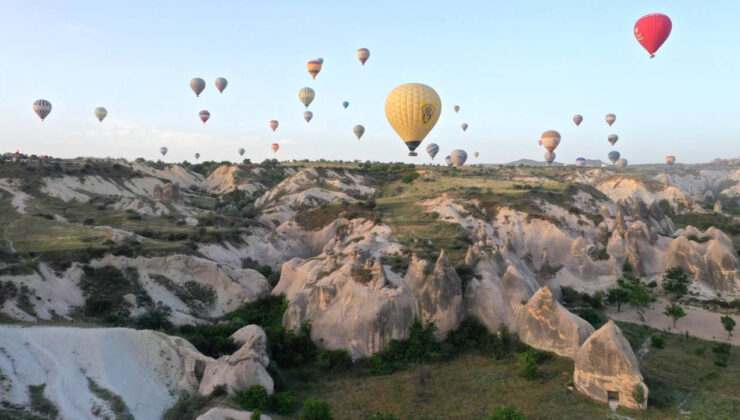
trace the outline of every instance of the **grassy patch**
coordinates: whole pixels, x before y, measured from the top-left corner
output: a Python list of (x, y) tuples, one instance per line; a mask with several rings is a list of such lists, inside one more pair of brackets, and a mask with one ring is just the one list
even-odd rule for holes
[(89, 390), (99, 398), (105, 401), (110, 409), (115, 415), (115, 420), (135, 420), (124, 401), (121, 397), (109, 390), (100, 386), (91, 378), (87, 377)]
[(54, 403), (45, 397), (44, 392), (46, 384), (42, 384), (40, 385), (29, 385), (28, 389), (30, 400), (31, 409), (52, 419), (57, 418), (59, 414), (58, 410)]

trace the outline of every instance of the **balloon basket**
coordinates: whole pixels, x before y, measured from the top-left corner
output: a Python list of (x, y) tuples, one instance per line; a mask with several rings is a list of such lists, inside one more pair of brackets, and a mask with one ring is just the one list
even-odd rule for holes
[(409, 156), (415, 157), (419, 155), (415, 152), (409, 152), (408, 155)]

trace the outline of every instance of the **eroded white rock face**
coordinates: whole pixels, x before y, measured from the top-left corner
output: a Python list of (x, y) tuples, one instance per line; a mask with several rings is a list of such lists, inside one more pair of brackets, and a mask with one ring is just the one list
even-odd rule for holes
[(548, 286), (544, 286), (529, 299), (528, 303), (518, 309), (515, 323), (517, 332), (521, 341), (535, 348), (552, 352), (564, 357), (575, 359), (576, 354), (583, 343), (595, 330), (589, 323), (566, 310), (554, 297)]
[[(581, 393), (597, 401), (605, 403), (613, 401), (622, 406), (635, 409), (643, 409), (647, 407), (648, 389), (639, 370), (638, 362), (632, 349), (624, 335), (614, 321), (610, 320), (587, 339), (578, 351), (575, 358), (574, 383), (577, 390)], [(638, 388), (642, 391), (642, 401), (636, 401), (635, 396), (640, 394)]]
[[(197, 417), (196, 420), (252, 420), (252, 412), (223, 407), (214, 407)], [(271, 417), (263, 414), (260, 415), (260, 420), (271, 420)]]
[(273, 383), (265, 368), (268, 363), (265, 346), (265, 333), (257, 326), (246, 326), (237, 335), (246, 342), (232, 355), (215, 360), (202, 354), (183, 338), (168, 336), (154, 331), (117, 328), (27, 327), (0, 326), (0, 366), (6, 378), (3, 382), (2, 400), (23, 406), (30, 406), (28, 386), (45, 384), (44, 396), (53, 402), (58, 409), (62, 419), (90, 419), (94, 408), (99, 406), (104, 414), (114, 417), (108, 402), (99, 398), (90, 390), (89, 380), (121, 397), (134, 418), (157, 419), (183, 395), (195, 395), (199, 392), (208, 393), (216, 384), (224, 384), (229, 391), (258, 383), (272, 392)]

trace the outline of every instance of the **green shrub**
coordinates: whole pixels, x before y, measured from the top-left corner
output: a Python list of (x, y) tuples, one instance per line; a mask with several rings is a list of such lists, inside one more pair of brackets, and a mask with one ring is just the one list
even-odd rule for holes
[(645, 400), (645, 396), (643, 387), (639, 384), (636, 384), (633, 389), (632, 394), (633, 397), (638, 404), (642, 404)]
[(519, 355), (519, 367), (518, 367), (520, 376), (526, 379), (536, 379), (539, 375), (539, 370), (537, 365), (538, 361), (538, 356), (536, 352), (530, 349)]
[(58, 417), (58, 410), (54, 403), (45, 396), (44, 392), (46, 384), (41, 384), (39, 385), (28, 385), (28, 392), (30, 400), (31, 409), (37, 412), (44, 414), (53, 419)]
[(298, 408), (298, 402), (296, 398), (292, 393), (288, 392), (282, 392), (280, 393), (276, 393), (270, 396), (268, 400), (268, 403), (270, 411), (278, 414), (285, 415), (289, 415), (295, 412)]
[(728, 365), (731, 347), (730, 343), (715, 343), (712, 348), (712, 351), (715, 356), (714, 365), (721, 367), (727, 367)]
[(351, 358), (346, 350), (338, 349), (333, 350), (321, 350), (318, 355), (316, 362), (316, 366), (320, 371), (339, 370), (344, 370), (350, 367), (352, 364)]
[(300, 413), (299, 418), (301, 420), (332, 420), (331, 409), (329, 404), (314, 397), (309, 397), (305, 402)]
[(237, 393), (234, 398), (235, 402), (244, 409), (251, 410), (257, 409), (262, 410), (268, 408), (268, 395), (266, 389), (261, 385), (254, 385)]
[(376, 413), (367, 417), (365, 420), (400, 420), (399, 418), (392, 414)]
[(512, 405), (505, 406), (495, 406), (492, 412), (488, 418), (488, 420), (526, 420), (526, 417)]
[(401, 181), (402, 183), (409, 184), (416, 180), (420, 176), (418, 172), (410, 172), (403, 176), (403, 177)]
[(368, 359), (369, 369), (369, 373), (373, 375), (386, 375), (405, 368), (414, 363), (422, 363), (441, 359), (441, 345), (436, 341), (435, 334), (435, 326), (431, 323), (424, 327), (417, 317), (414, 321), (410, 329), (409, 338), (405, 340), (391, 340), (387, 348), (380, 352), (375, 354)]
[(253, 411), (250, 417), (251, 420), (261, 420), (262, 414), (261, 410), (257, 409)]
[(651, 336), (651, 346), (655, 348), (662, 349), (665, 347), (666, 340), (664, 336), (660, 334), (655, 334)]

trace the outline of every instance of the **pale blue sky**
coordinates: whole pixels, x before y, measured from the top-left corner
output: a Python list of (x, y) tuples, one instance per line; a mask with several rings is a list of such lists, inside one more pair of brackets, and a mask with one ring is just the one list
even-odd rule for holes
[[(481, 152), (480, 162), (503, 162), (521, 158), (541, 159), (544, 149), (536, 144), (542, 130), (559, 129), (564, 139), (556, 152), (560, 161), (572, 162), (579, 156), (604, 159), (612, 148), (606, 139), (611, 132), (621, 137), (614, 148), (632, 163), (660, 162), (669, 152), (683, 162), (700, 162), (723, 156), (736, 156), (740, 130), (737, 101), (740, 96), (740, 28), (735, 24), (740, 10), (738, 1), (483, 1), (124, 1), (3, 1), (0, 17), (0, 151), (15, 150), (66, 157), (85, 155), (157, 158), (160, 145), (169, 146), (167, 161), (191, 160), (197, 150), (203, 159), (236, 160), (239, 146), (248, 149), (245, 156), (258, 161), (273, 156), (268, 144), (280, 142), (279, 159), (307, 158), (429, 161), (424, 153), (414, 160), (384, 118), (383, 104), (386, 94), (399, 83), (422, 82), (435, 88), (443, 100), (441, 119), (422, 145), (437, 142), (442, 156), (457, 148)], [(653, 12), (667, 13), (673, 21), (673, 33), (652, 61), (633, 37), (633, 24), (640, 16)], [(297, 92), (303, 86), (315, 88), (314, 119), (306, 125)], [(55, 108), (43, 124), (30, 109), (34, 99), (49, 99)], [(318, 56), (325, 59), (323, 71), (312, 81), (304, 63)], [(208, 86), (199, 99), (189, 90), (188, 81), (195, 76), (205, 78)], [(363, 68), (355, 57), (358, 47), (369, 47), (372, 56)], [(100, 125), (91, 113), (96, 106), (106, 106), (109, 117)], [(221, 75), (230, 81), (224, 95), (219, 95), (212, 82)], [(354, 124), (363, 124), (367, 130), (359, 143), (352, 134)], [(206, 127), (197, 119), (202, 108), (213, 114)], [(602, 118), (611, 111), (618, 117), (611, 129)], [(280, 128), (273, 134), (266, 123), (272, 118), (280, 120)], [(570, 118), (580, 112), (585, 120), (577, 129)], [(458, 127), (463, 121), (471, 126), (465, 134)], [(352, 105), (345, 111), (340, 104), (346, 98)], [(452, 111), (455, 104), (463, 107), (458, 115)]]

